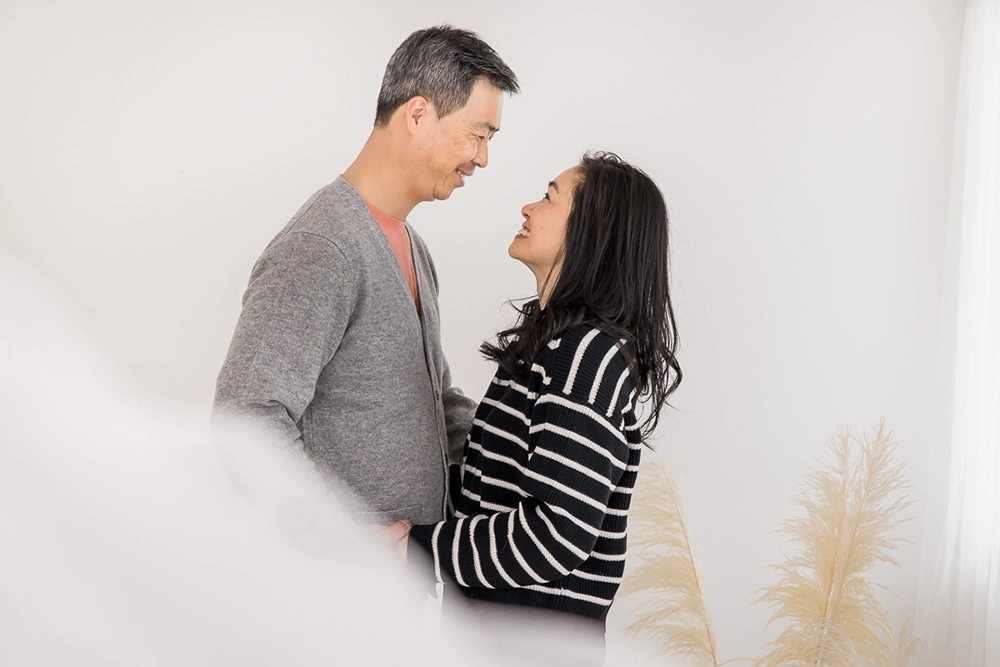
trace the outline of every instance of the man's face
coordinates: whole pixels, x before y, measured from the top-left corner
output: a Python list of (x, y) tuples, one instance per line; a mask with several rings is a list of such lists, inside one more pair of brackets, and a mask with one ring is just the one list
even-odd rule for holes
[(432, 107), (421, 133), (419, 148), (421, 198), (426, 201), (447, 199), (455, 188), (464, 185), (465, 179), (473, 174), (476, 167), (485, 168), (488, 162), (488, 142), (499, 129), (503, 100), (503, 93), (485, 80), (478, 80), (475, 85), (465, 106), (443, 118), (438, 118)]

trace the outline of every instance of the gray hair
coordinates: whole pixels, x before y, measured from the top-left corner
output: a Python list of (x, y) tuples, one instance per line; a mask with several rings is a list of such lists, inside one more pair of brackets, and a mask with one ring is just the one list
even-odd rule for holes
[(475, 33), (445, 25), (415, 31), (398, 47), (387, 64), (378, 98), (375, 123), (376, 127), (386, 125), (396, 109), (415, 96), (423, 96), (433, 105), (440, 118), (461, 108), (467, 103), (476, 82), (483, 78), (503, 93), (514, 94), (519, 92), (519, 85), (515, 75), (494, 50)]

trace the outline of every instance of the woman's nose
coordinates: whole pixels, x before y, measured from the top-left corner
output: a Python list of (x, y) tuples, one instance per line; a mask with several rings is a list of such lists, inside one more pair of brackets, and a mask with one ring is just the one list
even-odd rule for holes
[(531, 204), (527, 204), (521, 208), (521, 214), (526, 220), (530, 218), (531, 213), (536, 205), (537, 204), (533, 203)]

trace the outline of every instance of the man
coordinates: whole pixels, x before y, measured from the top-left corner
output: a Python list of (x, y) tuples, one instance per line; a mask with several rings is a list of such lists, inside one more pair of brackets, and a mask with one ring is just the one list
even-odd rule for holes
[(322, 475), (346, 492), (358, 522), (387, 525), (402, 519), (420, 524), (440, 521), (447, 512), (448, 463), (460, 462), (463, 442), (476, 405), (453, 386), (441, 347), (437, 275), (425, 244), (404, 221), (418, 202), (447, 198), (477, 169), (488, 166), (488, 141), (499, 129), (504, 94), (518, 93), (518, 79), (492, 48), (471, 32), (440, 26), (412, 33), (389, 60), (378, 99), (375, 125), (362, 151), (342, 176), (313, 195), (269, 245), (254, 266), (235, 333), (217, 383), (214, 414), (237, 414), (265, 428), (273, 436), (304, 452)]

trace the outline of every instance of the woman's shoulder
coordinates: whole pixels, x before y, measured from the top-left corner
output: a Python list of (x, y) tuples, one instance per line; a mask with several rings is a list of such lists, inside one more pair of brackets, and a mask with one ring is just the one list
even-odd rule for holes
[(624, 352), (623, 347), (626, 341), (618, 338), (594, 324), (582, 323), (573, 326), (559, 333), (548, 342), (547, 349), (558, 352), (558, 356), (572, 356), (589, 357), (597, 355), (602, 357), (609, 354), (620, 355), (624, 360)]
[(614, 383), (629, 370), (624, 348), (624, 341), (592, 324), (584, 323), (566, 329), (549, 341), (536, 357), (536, 364), (545, 368), (548, 376), (563, 381), (569, 394), (574, 388), (609, 382)]

